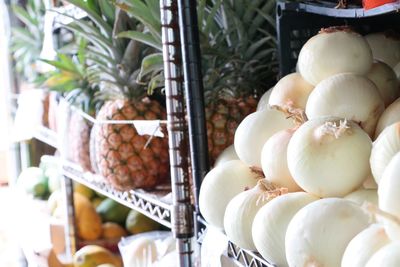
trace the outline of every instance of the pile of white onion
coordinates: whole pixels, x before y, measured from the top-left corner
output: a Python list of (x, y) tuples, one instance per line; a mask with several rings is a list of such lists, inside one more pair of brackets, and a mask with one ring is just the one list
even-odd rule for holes
[(209, 224), (222, 230), (232, 242), (245, 249), (258, 251), (264, 258), (278, 266), (368, 266), (383, 266), (392, 260), (400, 265), (400, 257), (391, 254), (400, 249), (400, 161), (400, 40), (387, 33), (375, 33), (363, 36), (345, 27), (333, 27), (322, 31), (307, 41), (300, 52), (297, 64), (297, 72), (286, 75), (264, 94), (255, 112), (249, 115), (241, 122), (236, 131), (233, 145), (221, 155), (214, 169), (207, 174), (200, 189), (199, 205), (201, 213)]

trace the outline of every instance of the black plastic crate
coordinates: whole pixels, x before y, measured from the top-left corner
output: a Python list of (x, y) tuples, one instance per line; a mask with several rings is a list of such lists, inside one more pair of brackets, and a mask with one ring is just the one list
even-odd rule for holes
[(305, 42), (322, 28), (333, 26), (339, 26), (346, 25), (350, 26), (360, 33), (365, 34), (373, 32), (380, 32), (389, 29), (400, 30), (400, 3), (387, 4), (380, 7), (368, 10), (367, 11), (359, 7), (343, 9), (335, 9), (336, 3), (332, 2), (315, 1), (311, 2), (291, 2), (278, 0), (277, 5), (277, 21), (278, 47), (280, 71), (281, 77), (289, 73), (294, 72), (299, 52)]

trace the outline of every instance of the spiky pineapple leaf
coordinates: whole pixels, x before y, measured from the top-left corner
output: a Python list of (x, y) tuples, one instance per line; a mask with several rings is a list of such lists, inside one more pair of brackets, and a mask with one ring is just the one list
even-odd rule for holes
[(138, 75), (138, 80), (140, 81), (145, 76), (152, 73), (158, 73), (162, 71), (164, 66), (163, 63), (163, 54), (161, 53), (156, 53), (148, 55), (147, 56), (143, 58), (140, 71)]
[(13, 13), (17, 16), (17, 18), (20, 20), (26, 25), (28, 26), (31, 25), (36, 25), (38, 24), (38, 20), (34, 17), (30, 15), (27, 11), (20, 6), (18, 5), (11, 5)]
[(112, 29), (110, 25), (106, 23), (98, 13), (94, 10), (90, 8), (86, 1), (82, 0), (69, 0), (67, 1), (74, 5), (86, 12), (91, 20), (103, 31), (106, 36), (111, 37), (111, 35)]
[(114, 24), (115, 20), (115, 8), (110, 1), (106, 0), (104, 1), (98, 1), (98, 4), (100, 8), (101, 12), (110, 24)]
[(129, 38), (140, 42), (150, 46), (160, 51), (162, 51), (162, 47), (161, 43), (156, 40), (153, 35), (150, 34), (137, 31), (127, 31), (119, 33), (116, 37), (119, 38)]
[(117, 6), (121, 8), (121, 9), (135, 17), (138, 20), (145, 26), (159, 43), (161, 43), (161, 24), (160, 19), (153, 17), (149, 7), (144, 3), (140, 0), (124, 0), (123, 3), (117, 3)]

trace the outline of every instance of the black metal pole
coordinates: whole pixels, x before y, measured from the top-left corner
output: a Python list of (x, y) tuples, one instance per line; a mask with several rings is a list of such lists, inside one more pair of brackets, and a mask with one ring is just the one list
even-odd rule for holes
[(179, 257), (179, 266), (186, 267), (193, 266), (193, 260), (192, 237), (194, 236), (193, 207), (190, 200), (190, 187), (188, 169), (188, 153), (187, 128), (185, 117), (184, 94), (182, 86), (183, 78), (181, 68), (182, 60), (181, 62), (179, 31), (178, 14), (178, 6), (176, 0), (160, 0), (164, 66), (165, 85), (167, 114), (167, 122), (169, 141), (169, 151), (171, 171), (171, 179), (173, 199), (172, 210), (172, 230), (174, 235), (177, 240), (177, 249)]
[[(185, 86), (186, 102), (188, 116), (189, 136), (193, 183), (194, 201), (195, 209), (197, 216), (200, 216), (198, 205), (198, 200), (200, 185), (209, 168), (208, 150), (204, 101), (203, 83), (201, 69), (201, 60), (199, 36), (197, 18), (196, 1), (190, 0), (178, 0), (180, 32), (184, 77), (185, 77), (184, 86)], [(200, 227), (196, 224), (196, 231)]]

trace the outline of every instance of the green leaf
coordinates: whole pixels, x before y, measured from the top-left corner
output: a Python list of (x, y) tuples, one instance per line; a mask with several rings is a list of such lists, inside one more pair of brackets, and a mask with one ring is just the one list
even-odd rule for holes
[(247, 50), (244, 56), (245, 59), (249, 59), (252, 58), (255, 53), (258, 49), (264, 45), (270, 40), (273, 38), (271, 37), (264, 37), (259, 40), (251, 45), (250, 46)]
[(209, 16), (208, 14), (207, 19), (205, 25), (203, 29), (203, 32), (209, 32), (211, 27), (214, 22), (215, 16), (222, 4), (222, 0), (217, 0), (216, 2), (209, 13)]
[(115, 7), (107, 0), (99, 0), (98, 3), (100, 7), (101, 12), (105, 17), (111, 26), (112, 24), (113, 26), (115, 19)]
[(26, 25), (32, 25), (30, 24), (36, 25), (38, 24), (38, 20), (33, 17), (24, 9), (21, 6), (17, 5), (12, 5), (12, 9), (14, 13), (17, 17), (20, 20)]
[(140, 21), (148, 29), (157, 41), (161, 42), (161, 25), (160, 18), (156, 18), (152, 16), (152, 14), (147, 6), (140, 0), (126, 0), (124, 1), (128, 3), (128, 5), (124, 4), (117, 4), (121, 9), (125, 11), (136, 19)]
[(38, 60), (46, 63), (60, 70), (66, 71), (74, 73), (76, 73), (76, 72), (75, 68), (70, 68), (72, 67), (68, 65), (70, 64), (65, 64), (64, 62), (60, 61), (52, 60), (40, 59)]
[[(86, 12), (91, 20), (100, 28), (107, 37), (111, 38), (112, 32), (112, 27), (103, 20), (100, 15), (96, 13), (97, 12), (93, 10), (82, 0), (68, 0), (70, 3), (78, 7)], [(103, 0), (101, 1), (105, 1), (107, 0)]]
[(124, 31), (126, 32), (122, 32), (117, 35), (117, 38), (129, 38), (145, 44), (150, 46), (160, 51), (162, 51), (162, 43), (155, 39), (152, 35), (137, 31)]
[(143, 58), (142, 62), (141, 69), (138, 76), (138, 80), (141, 81), (143, 77), (151, 73), (158, 73), (163, 70), (164, 66), (163, 61), (163, 54), (161, 53), (154, 53), (156, 54), (151, 54)]

